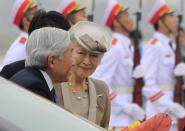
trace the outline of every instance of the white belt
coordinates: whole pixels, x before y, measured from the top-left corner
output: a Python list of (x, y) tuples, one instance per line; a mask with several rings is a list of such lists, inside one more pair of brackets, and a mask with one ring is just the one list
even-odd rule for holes
[(119, 87), (121, 88), (117, 88), (114, 90), (118, 93), (125, 94), (129, 93), (133, 93), (134, 89), (133, 87)]
[(162, 84), (164, 85), (160, 85), (160, 88), (164, 91), (173, 91), (175, 87), (175, 85), (173, 84)]

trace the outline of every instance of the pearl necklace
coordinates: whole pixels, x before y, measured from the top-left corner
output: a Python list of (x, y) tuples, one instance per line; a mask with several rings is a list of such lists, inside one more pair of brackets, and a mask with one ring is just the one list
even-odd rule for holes
[[(72, 93), (76, 95), (76, 99), (79, 100), (86, 99), (87, 97), (87, 96), (85, 93), (83, 96), (82, 92), (83, 93), (82, 91), (74, 89), (73, 87), (72, 89), (72, 83), (68, 82), (69, 87), (71, 87), (71, 89)], [(85, 90), (83, 91), (87, 92), (88, 90), (88, 84), (89, 86), (88, 81), (86, 81), (85, 84)], [(79, 94), (80, 92), (81, 94)]]

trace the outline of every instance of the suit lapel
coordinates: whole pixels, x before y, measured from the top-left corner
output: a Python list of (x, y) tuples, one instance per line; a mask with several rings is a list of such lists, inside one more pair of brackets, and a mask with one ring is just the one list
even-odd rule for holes
[(31, 67), (26, 67), (32, 70), (32, 73), (37, 74), (34, 76), (39, 76), (37, 78), (44, 82), (45, 86), (46, 87), (48, 88), (45, 88), (48, 93), (49, 96), (51, 101), (55, 102), (56, 103), (55, 99), (52, 95), (48, 85), (43, 75), (37, 68)]

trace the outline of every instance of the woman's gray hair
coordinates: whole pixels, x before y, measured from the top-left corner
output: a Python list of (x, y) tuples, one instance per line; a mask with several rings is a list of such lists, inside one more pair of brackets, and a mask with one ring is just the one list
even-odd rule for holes
[(45, 27), (36, 30), (32, 32), (28, 39), (28, 41), (26, 47), (26, 52), (27, 56), (25, 64), (27, 66), (37, 67), (41, 69), (46, 69), (47, 67), (47, 59), (49, 54), (62, 58), (64, 54), (65, 50), (66, 50), (70, 43), (70, 39), (69, 34), (68, 32), (61, 29), (56, 28), (52, 27)]

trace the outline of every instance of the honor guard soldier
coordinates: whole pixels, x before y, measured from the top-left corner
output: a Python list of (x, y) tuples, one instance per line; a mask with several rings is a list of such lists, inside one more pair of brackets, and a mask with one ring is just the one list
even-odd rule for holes
[(156, 114), (160, 112), (167, 112), (172, 118), (172, 124), (171, 131), (177, 131), (177, 119), (185, 117), (185, 111), (183, 107), (179, 104), (175, 102), (173, 102), (174, 98), (175, 78), (174, 72), (175, 64), (175, 45), (173, 40), (171, 36), (177, 33), (177, 22), (176, 18), (165, 1), (163, 0), (157, 0), (150, 14), (149, 23), (154, 26), (155, 32), (153, 38), (145, 45), (143, 57), (141, 63), (144, 70), (144, 78), (145, 84), (143, 88), (143, 94), (146, 98), (146, 108), (147, 118), (149, 118)]
[(36, 2), (35, 1), (27, 0), (16, 0), (13, 7), (11, 18), (11, 25), (17, 26), (20, 30), (21, 32), (17, 39), (14, 41), (8, 50), (3, 61), (3, 63), (0, 68), (0, 71), (3, 66), (11, 63), (17, 61), (22, 60), (26, 58), (25, 48), (28, 36), (28, 29), (31, 21), (34, 15), (38, 9), (38, 6)]
[(95, 72), (92, 77), (99, 79), (103, 81), (107, 84), (110, 89), (110, 96), (112, 100), (111, 103), (111, 116), (109, 125), (110, 129), (118, 130), (131, 124), (135, 120), (141, 120), (144, 118), (145, 114), (144, 110), (137, 105), (133, 103), (133, 88), (134, 84), (133, 73), (133, 50), (134, 52), (133, 46), (129, 37), (129, 33), (134, 30), (134, 26), (133, 21), (129, 15), (128, 8), (124, 8), (122, 4), (119, 3), (115, 0), (109, 0), (105, 15), (103, 24), (110, 28), (112, 31), (112, 46), (110, 50), (105, 54), (99, 66)]
[(75, 0), (62, 0), (58, 9), (58, 11), (64, 15), (69, 21), (71, 25), (73, 25), (80, 21), (87, 21), (88, 19), (88, 18), (85, 11), (86, 8), (85, 7), (81, 7), (77, 1)]

